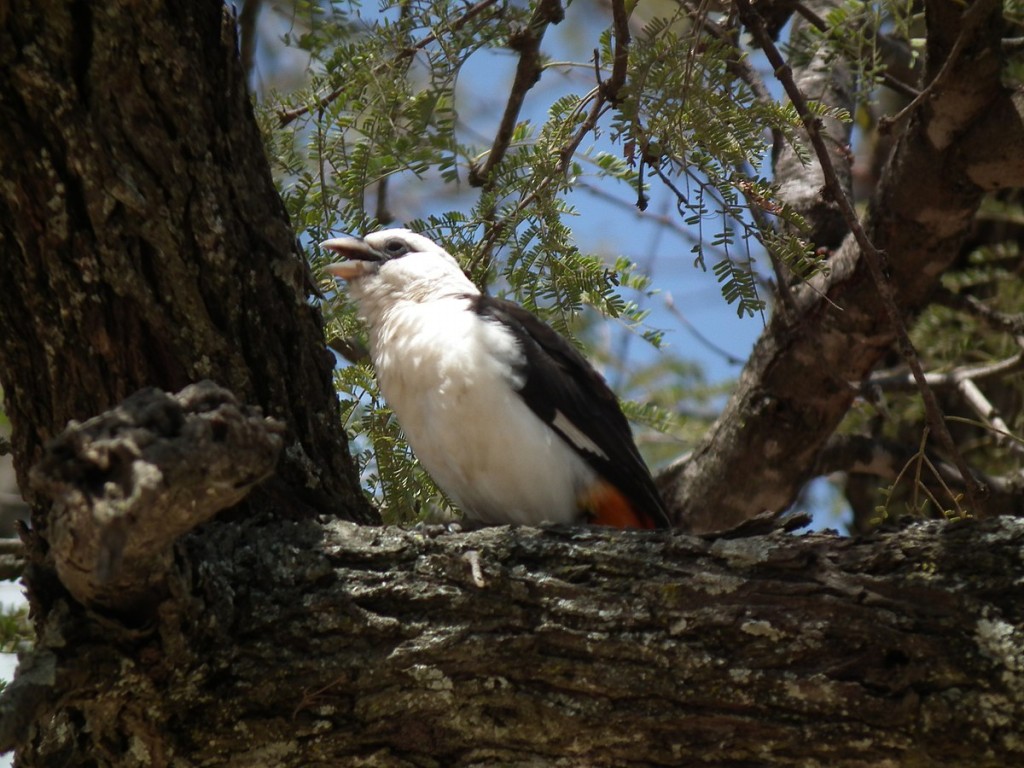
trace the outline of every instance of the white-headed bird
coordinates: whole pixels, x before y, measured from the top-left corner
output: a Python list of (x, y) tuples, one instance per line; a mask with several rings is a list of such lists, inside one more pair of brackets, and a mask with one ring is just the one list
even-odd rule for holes
[(320, 246), (346, 258), (326, 268), (330, 274), (345, 279), (369, 332), (369, 347), (380, 389), (420, 462), (470, 520), (482, 524), (590, 523), (620, 527), (669, 527), (669, 519), (649, 472), (636, 447), (628, 423), (605, 381), (573, 346), (542, 321), (514, 303), (485, 295), (471, 282), (451, 255), (425, 236), (403, 229), (386, 229), (360, 238), (350, 237), (327, 240)]

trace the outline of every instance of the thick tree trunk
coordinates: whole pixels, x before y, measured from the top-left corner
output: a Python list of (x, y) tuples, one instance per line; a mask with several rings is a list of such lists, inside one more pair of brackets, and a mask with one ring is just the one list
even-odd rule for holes
[(289, 427), (278, 476), (311, 507), (369, 520), (349, 458), (331, 380), (332, 358), (324, 346), (318, 312), (306, 303), (306, 270), (270, 175), (237, 58), (234, 19), (219, 2), (13, 2), (0, 6), (0, 323), (0, 371), (21, 486), (27, 489), (27, 469), (40, 458), (43, 443), (71, 420), (91, 417), (146, 385), (176, 390), (193, 381), (210, 378)]

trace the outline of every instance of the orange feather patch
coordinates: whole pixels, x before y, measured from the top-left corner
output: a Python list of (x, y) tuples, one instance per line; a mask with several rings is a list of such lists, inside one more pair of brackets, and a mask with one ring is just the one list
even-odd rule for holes
[(656, 527), (654, 521), (640, 511), (614, 486), (604, 481), (599, 480), (588, 488), (577, 500), (578, 507), (585, 512), (589, 522), (594, 524), (622, 528), (641, 528), (652, 529)]

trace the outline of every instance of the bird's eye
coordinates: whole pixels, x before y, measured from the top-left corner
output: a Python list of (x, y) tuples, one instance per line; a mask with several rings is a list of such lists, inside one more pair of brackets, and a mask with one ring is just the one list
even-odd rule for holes
[(397, 238), (393, 238), (386, 241), (384, 245), (384, 249), (388, 254), (390, 256), (395, 257), (403, 255), (408, 252), (408, 245), (402, 240)]

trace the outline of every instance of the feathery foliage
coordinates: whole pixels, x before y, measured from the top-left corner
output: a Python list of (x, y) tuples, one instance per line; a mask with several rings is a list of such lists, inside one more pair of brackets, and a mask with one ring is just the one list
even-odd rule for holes
[[(799, 214), (780, 200), (770, 173), (773, 148), (786, 141), (804, 163), (815, 162), (802, 140), (798, 113), (769, 80), (734, 15), (685, 3), (624, 6), (630, 17), (630, 36), (609, 10), (578, 1), (565, 9), (582, 54), (574, 61), (552, 61), (548, 42), (558, 3), (485, 1), (470, 6), (441, 0), (388, 2), (368, 17), (355, 2), (298, 3), (296, 31), (285, 42), (309, 53), (308, 81), (301, 89), (265, 99), (261, 119), (288, 210), (318, 269), (324, 261), (315, 243), (338, 232), (369, 232), (395, 220), (446, 245), (480, 287), (515, 299), (570, 337), (586, 336), (593, 320), (583, 312), (589, 306), (659, 347), (663, 333), (649, 325), (646, 308), (653, 293), (641, 270), (627, 258), (609, 259), (579, 250), (570, 227), (578, 219), (573, 192), (599, 186), (635, 200), (642, 211), (654, 200), (668, 203), (674, 225), (693, 234), (688, 263), (709, 274), (738, 315), (764, 321), (772, 291), (764, 285), (771, 261), (798, 280), (828, 268), (827, 257), (801, 236), (806, 227)], [(857, 121), (865, 143), (875, 135), (878, 85), (891, 77), (891, 49), (907, 52), (906, 68), (915, 66), (921, 22), (917, 6), (905, 0), (846, 0), (818, 20), (805, 8), (803, 30), (784, 45), (791, 61), (847, 61), (866, 117)], [(392, 519), (408, 519), (445, 501), (412, 459), (364, 364), (343, 365), (337, 375), (367, 486)], [(615, 371), (614, 361), (590, 342), (589, 353), (608, 368), (623, 397), (644, 401), (625, 408), (633, 420), (671, 434), (675, 453), (696, 439), (717, 396), (669, 349), (643, 373)], [(334, 338), (361, 338), (362, 331), (344, 294), (325, 280), (327, 329)], [(942, 351), (946, 314), (936, 309), (917, 331), (919, 342), (952, 362), (958, 350)], [(509, 79), (483, 87), (473, 77), (481, 66), (509, 70)], [(809, 107), (814, 116), (850, 121), (848, 113), (814, 102), (811, 93)], [(540, 82), (513, 87), (512, 69), (530, 66)], [(992, 259), (974, 266), (992, 278)], [(951, 280), (969, 280), (970, 268)], [(847, 430), (864, 423), (855, 415)]]

